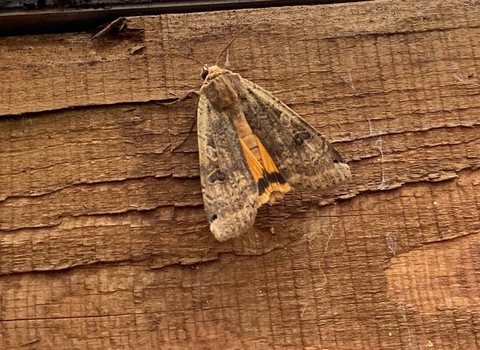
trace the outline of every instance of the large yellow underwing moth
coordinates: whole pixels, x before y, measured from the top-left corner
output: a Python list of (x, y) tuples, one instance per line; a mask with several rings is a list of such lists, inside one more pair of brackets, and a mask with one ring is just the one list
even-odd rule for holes
[(204, 204), (211, 231), (217, 240), (222, 241), (241, 235), (254, 225), (258, 207), (266, 203), (271, 204), (279, 200), (296, 184), (324, 189), (345, 180), (351, 176), (349, 167), (334, 147), (317, 131), (292, 110), (266, 90), (233, 72), (215, 65), (204, 67), (202, 72), (203, 84), (199, 92), (197, 115), (198, 140), (201, 180)]
[[(276, 98), (271, 93), (228, 69), (221, 68), (216, 64), (209, 67), (205, 64), (201, 74), (203, 83), (198, 93), (197, 125), (201, 183), (205, 210), (211, 231), (217, 240), (224, 241), (241, 235), (254, 225), (258, 207), (266, 203), (272, 204), (282, 199), (285, 193), (291, 190), (294, 184), (323, 189), (339, 183), (351, 177), (350, 169), (338, 152), (323, 136), (296, 113)], [(235, 39), (237, 35), (220, 54), (219, 59)]]

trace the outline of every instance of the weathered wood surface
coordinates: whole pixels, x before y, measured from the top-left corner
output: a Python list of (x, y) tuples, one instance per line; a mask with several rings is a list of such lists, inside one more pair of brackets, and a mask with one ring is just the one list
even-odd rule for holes
[[(479, 285), (480, 247), (480, 83), (479, 79), (480, 7), (473, 2), (431, 1), (423, 3), (386, 1), (330, 6), (298, 7), (131, 18), (128, 27), (145, 30), (132, 37), (91, 41), (88, 33), (7, 38), (0, 40), (0, 349), (44, 349), (211, 349), (268, 348), (355, 349), (472, 349), (480, 347), (480, 298)], [(298, 188), (280, 205), (261, 208), (255, 229), (244, 237), (219, 244), (209, 232), (202, 208), (195, 134), (174, 152), (170, 150), (186, 136), (196, 113), (194, 99), (166, 108), (150, 101), (172, 99), (200, 86), (200, 66), (185, 57), (212, 64), (226, 44), (247, 26), (228, 52), (230, 63), (243, 76), (274, 92), (332, 141), (349, 162), (354, 177), (350, 183), (324, 194)]]

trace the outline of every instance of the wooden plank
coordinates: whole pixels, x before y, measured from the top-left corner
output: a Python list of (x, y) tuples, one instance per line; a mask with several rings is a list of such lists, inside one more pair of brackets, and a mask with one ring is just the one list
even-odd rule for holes
[(342, 3), (367, 0), (235, 0), (177, 0), (173, 1), (157, 0), (97, 0), (93, 2), (88, 0), (68, 1), (40, 1), (34, 3), (28, 0), (24, 1), (11, 0), (7, 2), (0, 3), (0, 36), (49, 34), (84, 31), (94, 31), (96, 27), (120, 17), (129, 16), (138, 16), (157, 15), (169, 13), (179, 13), (211, 11), (266, 7), (322, 4)]
[[(237, 348), (409, 349), (413, 348), (470, 349), (478, 347), (479, 302), (478, 259), (480, 163), (478, 53), (480, 34), (480, 8), (465, 2), (384, 2), (357, 4), (282, 8), (128, 18), (129, 28), (142, 30), (133, 36), (92, 40), (85, 33), (9, 38), (0, 39), (0, 145), (0, 348), (146, 349)], [(227, 43), (244, 29), (229, 50), (229, 61), (237, 72), (275, 93), (331, 140), (351, 164), (353, 181), (325, 194), (297, 187), (282, 204), (261, 208), (255, 229), (240, 238), (219, 244), (209, 232), (202, 208), (195, 134), (188, 136), (185, 144), (172, 151), (187, 135), (195, 114), (194, 99), (168, 108), (151, 101), (172, 99), (200, 86), (200, 65), (186, 58), (213, 63)]]

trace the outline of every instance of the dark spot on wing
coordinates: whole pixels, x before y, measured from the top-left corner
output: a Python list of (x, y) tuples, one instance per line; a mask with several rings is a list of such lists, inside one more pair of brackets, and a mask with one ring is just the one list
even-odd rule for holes
[(211, 223), (217, 219), (218, 218), (217, 214), (214, 214), (208, 217), (209, 224), (210, 223)]
[(218, 181), (219, 182), (224, 182), (226, 179), (226, 174), (222, 171), (219, 169), (217, 169), (208, 176), (208, 179), (209, 183), (214, 183)]
[(303, 131), (304, 132), (299, 132), (294, 135), (293, 140), (296, 145), (299, 146), (303, 145), (304, 141), (310, 139), (311, 137), (310, 133)]

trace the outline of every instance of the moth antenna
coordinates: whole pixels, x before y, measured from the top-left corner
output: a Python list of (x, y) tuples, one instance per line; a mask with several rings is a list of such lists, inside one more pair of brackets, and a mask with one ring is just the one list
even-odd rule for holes
[(176, 56), (184, 58), (192, 61), (197, 63), (202, 66), (204, 65), (204, 64), (197, 60), (193, 58), (185, 56), (178, 54), (173, 54)]
[(229, 50), (227, 50), (226, 53), (226, 58), (224, 66), (225, 69), (231, 70), (231, 65), (229, 59)]
[(219, 61), (221, 57), (233, 43), (240, 35), (241, 34), (247, 29), (248, 29), (248, 25), (247, 27), (243, 29), (236, 35), (235, 36), (229, 43), (222, 51), (217, 58), (215, 65), (218, 65), (218, 61)]

